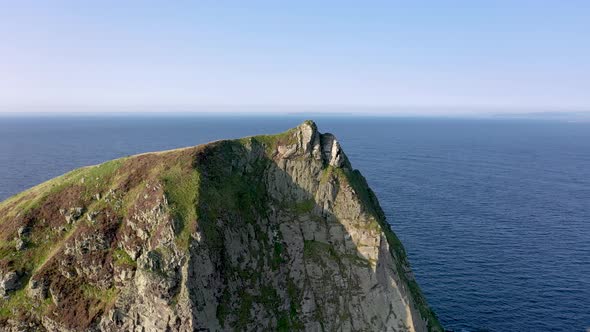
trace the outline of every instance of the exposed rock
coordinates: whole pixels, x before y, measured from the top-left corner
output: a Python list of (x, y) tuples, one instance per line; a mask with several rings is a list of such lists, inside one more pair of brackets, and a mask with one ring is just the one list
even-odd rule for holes
[(86, 216), (87, 216), (87, 218), (88, 222), (92, 223), (96, 222), (95, 221), (96, 216), (100, 213), (97, 211), (90, 211), (92, 212), (88, 212)]
[[(83, 213), (83, 208), (81, 207), (74, 207), (76, 208), (71, 208), (67, 211), (64, 210), (63, 214), (67, 223), (70, 224), (76, 221)], [(62, 212), (62, 210), (59, 211)]]
[(15, 241), (15, 249), (18, 251), (24, 250), (26, 247), (26, 243), (23, 239), (19, 238), (18, 237)]
[(17, 233), (19, 238), (21, 238), (27, 235), (29, 231), (29, 228), (24, 226), (20, 226), (22, 227), (19, 227)]
[(49, 285), (47, 284), (47, 280), (43, 279), (39, 280), (35, 279), (31, 279), (29, 283), (29, 287), (28, 289), (29, 295), (33, 298), (40, 300), (46, 299), (49, 293)]
[(344, 167), (349, 168), (347, 164), (347, 160), (341, 148), (339, 143), (336, 139), (333, 134), (326, 133), (321, 136), (322, 152), (322, 159), (330, 165), (336, 167)]
[[(81, 170), (62, 191), (47, 196), (45, 203), (25, 216), (31, 225), (42, 216), (53, 231), (45, 252), (32, 245), (26, 252), (41, 257), (34, 266), (5, 258), (5, 265), (25, 266), (32, 273), (26, 294), (38, 310), (29, 314), (27, 307), (10, 309), (36, 328), (54, 331), (214, 331), (249, 330), (372, 331), (440, 331), (441, 327), (416, 285), (403, 249), (389, 227), (375, 196), (360, 173), (354, 170), (336, 138), (330, 134), (320, 134), (314, 122), (306, 121), (298, 127), (274, 136), (256, 136), (240, 140), (220, 141), (192, 148), (136, 156)], [(0, 287), (5, 295), (20, 287), (21, 278), (13, 272), (2, 276)], [(18, 329), (22, 321), (11, 317), (0, 330)], [(32, 227), (29, 235), (37, 240), (44, 229)], [(15, 215), (16, 203), (13, 208), (0, 207), (4, 215)], [(14, 229), (20, 241), (28, 232)], [(75, 222), (86, 213), (86, 222)]]
[(19, 289), (21, 285), (23, 274), (16, 271), (9, 271), (5, 272), (0, 272), (0, 296), (4, 297), (8, 295), (12, 292)]

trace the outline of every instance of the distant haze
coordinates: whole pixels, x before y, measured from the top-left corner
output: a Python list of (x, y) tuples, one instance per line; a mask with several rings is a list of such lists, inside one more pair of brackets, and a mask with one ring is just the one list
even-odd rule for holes
[(17, 1), (2, 4), (0, 13), (0, 113), (43, 112), (293, 112), (397, 114), (480, 114), (550, 112), (585, 112), (590, 110), (590, 2), (586, 1), (421, 1), (417, 2), (377, 1), (358, 2), (312, 1), (159, 2), (151, 1)]

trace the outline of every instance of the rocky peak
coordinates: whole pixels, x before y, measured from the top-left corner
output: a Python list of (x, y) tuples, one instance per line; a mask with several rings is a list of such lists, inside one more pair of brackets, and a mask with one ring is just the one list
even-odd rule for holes
[(292, 134), (295, 140), (289, 140), (277, 146), (280, 157), (287, 159), (293, 157), (310, 156), (318, 160), (322, 160), (327, 165), (339, 168), (351, 168), (347, 158), (338, 141), (335, 136), (329, 133), (322, 134), (318, 131), (317, 126), (313, 121), (308, 120), (292, 130)]
[(325, 162), (330, 165), (335, 167), (344, 168), (351, 168), (348, 160), (335, 136), (329, 133), (321, 135), (321, 144), (322, 157)]

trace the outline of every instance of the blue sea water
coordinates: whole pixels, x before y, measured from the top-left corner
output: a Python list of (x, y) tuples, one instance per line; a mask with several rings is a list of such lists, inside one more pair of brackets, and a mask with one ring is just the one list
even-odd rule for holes
[[(417, 279), (433, 308), (446, 328), (458, 331), (586, 331), (590, 326), (590, 123), (522, 120), (463, 120), (459, 119), (316, 117), (320, 130), (336, 134), (354, 167), (360, 169), (377, 195), (390, 223), (405, 245)], [(137, 153), (195, 145), (212, 140), (283, 131), (300, 123), (303, 119), (295, 116), (277, 117), (146, 116), (112, 117), (71, 117), (0, 117), (0, 200), (75, 168)]]

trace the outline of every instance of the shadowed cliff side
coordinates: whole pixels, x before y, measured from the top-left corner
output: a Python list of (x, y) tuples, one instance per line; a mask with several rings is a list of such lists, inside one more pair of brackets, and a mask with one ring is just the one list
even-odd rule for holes
[(0, 254), (1, 289), (7, 296), (1, 303), (0, 316), (6, 329), (22, 327), (62, 331), (97, 330), (304, 330), (329, 331), (346, 330), (435, 331), (442, 330), (413, 279), (402, 245), (392, 232), (374, 195), (359, 172), (353, 169), (334, 136), (319, 133), (314, 123), (307, 121), (298, 127), (281, 134), (215, 142), (197, 147), (135, 156), (72, 172), (16, 196), (0, 204), (2, 226)]

